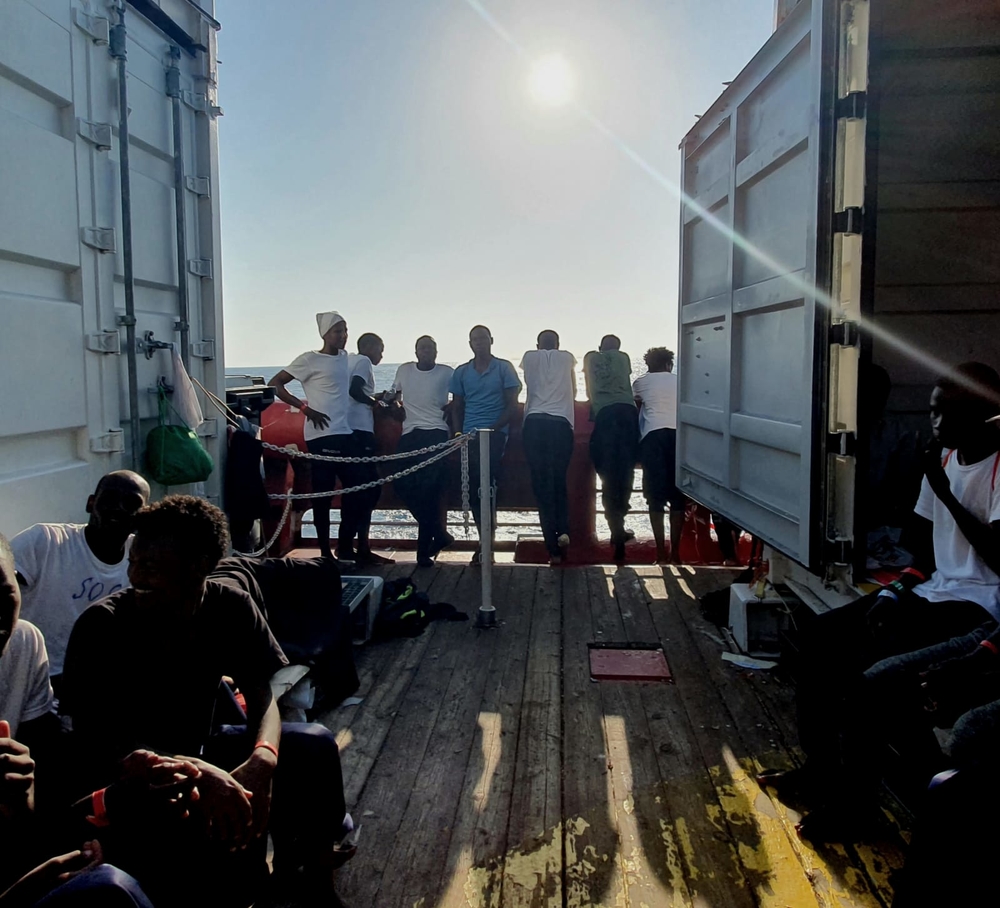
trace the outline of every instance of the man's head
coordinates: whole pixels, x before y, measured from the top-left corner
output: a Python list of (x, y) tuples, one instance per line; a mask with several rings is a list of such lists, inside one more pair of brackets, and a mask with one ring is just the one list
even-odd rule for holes
[(537, 349), (542, 350), (555, 350), (559, 349), (559, 335), (554, 330), (548, 329), (541, 332), (537, 338)]
[(367, 356), (373, 365), (377, 365), (381, 362), (384, 352), (384, 343), (378, 335), (369, 332), (361, 335), (358, 341), (358, 352), (363, 355)]
[(644, 360), (650, 372), (668, 372), (672, 371), (674, 363), (674, 352), (664, 347), (655, 347), (649, 349), (644, 356)]
[(469, 341), (469, 345), (475, 356), (491, 354), (493, 339), (490, 330), (486, 327), (481, 325), (477, 325), (470, 330)]
[(124, 542), (132, 532), (135, 515), (148, 502), (150, 495), (149, 485), (143, 477), (132, 471), (122, 470), (109, 473), (102, 477), (92, 495), (88, 498), (86, 510), (89, 515), (89, 531), (99, 533), (111, 541)]
[(427, 334), (417, 339), (415, 347), (415, 353), (418, 365), (427, 368), (431, 368), (436, 364), (437, 352), (437, 347), (435, 339)]
[(14, 556), (7, 538), (0, 533), (0, 657), (2, 657), (18, 619), (21, 605), (21, 596), (15, 566)]
[(324, 342), (324, 349), (331, 351), (338, 351), (346, 348), (348, 337), (348, 327), (345, 318), (335, 311), (317, 313), (316, 317), (319, 333)]
[(621, 342), (617, 336), (613, 335), (607, 335), (602, 338), (599, 348), (599, 352), (614, 351), (620, 350)]
[(226, 518), (222, 511), (203, 499), (187, 495), (171, 495), (152, 505), (145, 507), (135, 516), (135, 536), (130, 549), (129, 580), (135, 589), (165, 592), (185, 592), (199, 587), (227, 552), (229, 540)]
[(995, 433), (997, 424), (986, 422), (1000, 414), (1000, 377), (994, 369), (982, 363), (970, 362), (957, 366), (949, 375), (939, 378), (931, 395), (930, 406), (931, 425), (935, 439), (945, 448), (961, 448), (971, 445), (976, 445), (991, 433)]

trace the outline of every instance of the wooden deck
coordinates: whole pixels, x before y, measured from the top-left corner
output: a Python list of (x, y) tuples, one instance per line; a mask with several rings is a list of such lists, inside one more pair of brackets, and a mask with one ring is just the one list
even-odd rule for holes
[[(323, 721), (339, 735), (349, 809), (363, 826), (359, 854), (342, 872), (337, 888), (349, 908), (460, 906), (620, 906), (624, 908), (755, 906), (880, 906), (891, 901), (888, 874), (903, 858), (891, 844), (812, 847), (800, 840), (792, 827), (797, 816), (760, 790), (753, 777), (759, 766), (791, 766), (797, 759), (790, 689), (765, 673), (750, 673), (720, 661), (725, 642), (701, 616), (696, 596), (731, 582), (731, 573), (713, 569), (577, 567), (560, 570), (499, 564), (494, 573), (495, 602), (504, 625), (495, 630), (476, 630), (471, 623), (434, 623), (420, 637), (369, 646), (358, 653), (362, 704), (330, 711)], [(590, 681), (587, 643), (594, 641), (662, 642), (677, 684)], [(478, 603), (479, 569), (452, 563), (426, 570), (400, 563), (388, 576), (410, 575), (436, 601), (450, 602), (473, 615)]]

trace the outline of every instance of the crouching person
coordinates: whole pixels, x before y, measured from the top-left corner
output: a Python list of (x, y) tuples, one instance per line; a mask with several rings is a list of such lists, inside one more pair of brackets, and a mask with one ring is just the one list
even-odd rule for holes
[[(85, 784), (97, 792), (120, 776), (121, 760), (138, 748), (172, 756), (197, 768), (197, 778), (188, 795), (190, 808), (153, 822), (138, 812), (110, 826), (101, 839), (110, 857), (140, 880), (158, 908), (196, 898), (202, 904), (243, 905), (262, 897), (266, 882), (266, 832), (270, 829), (275, 849), (275, 865), (307, 883), (317, 896), (332, 898), (332, 872), (343, 857), (338, 844), (348, 831), (339, 758), (334, 736), (318, 725), (282, 725), (269, 685), (271, 676), (288, 662), (258, 609), (246, 594), (207, 579), (227, 550), (228, 538), (224, 513), (202, 499), (177, 494), (141, 510), (136, 516), (129, 570), (131, 587), (86, 610), (75, 625), (68, 644), (64, 674), (64, 711), (71, 716)], [(232, 678), (246, 699), (246, 725), (218, 727), (214, 716), (222, 678)]]

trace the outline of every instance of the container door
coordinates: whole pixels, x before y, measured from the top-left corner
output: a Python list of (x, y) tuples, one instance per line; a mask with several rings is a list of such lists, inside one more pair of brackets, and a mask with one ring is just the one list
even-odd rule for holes
[[(682, 183), (686, 196), (682, 209), (679, 325), (680, 375), (678, 482), (686, 493), (803, 564), (816, 564), (825, 538), (838, 535), (829, 505), (839, 498), (853, 503), (853, 458), (846, 469), (848, 490), (835, 491), (826, 480), (833, 470), (826, 451), (848, 447), (829, 432), (847, 437), (854, 431), (857, 365), (856, 333), (845, 327), (831, 335), (835, 325), (853, 321), (840, 303), (856, 306), (860, 292), (859, 201), (851, 193), (863, 193), (864, 129), (863, 89), (850, 108), (850, 67), (867, 58), (866, 1), (803, 0), (683, 141)], [(853, 137), (860, 137), (851, 154), (841, 154)], [(843, 237), (854, 236), (844, 252)]]

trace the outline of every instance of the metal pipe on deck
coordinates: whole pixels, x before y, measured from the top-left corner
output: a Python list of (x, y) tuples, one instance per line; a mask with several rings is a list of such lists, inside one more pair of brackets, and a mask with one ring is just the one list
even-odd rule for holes
[(496, 610), (492, 603), (493, 527), (493, 493), (490, 465), (492, 429), (478, 429), (478, 438), (480, 453), (480, 465), (479, 490), (481, 518), (480, 523), (480, 547), (482, 572), (481, 581), (481, 602), (477, 618), (477, 626), (483, 628), (497, 627)]
[(125, 3), (119, 3), (116, 7), (120, 21), (110, 29), (109, 53), (117, 62), (119, 106), (119, 160), (122, 227), (122, 243), (125, 316), (118, 321), (126, 328), (126, 359), (127, 363), (130, 442), (130, 467), (138, 472), (140, 460), (141, 432), (137, 368), (137, 347), (134, 286), (129, 152), (128, 97), (126, 68), (127, 58), (125, 15)]

